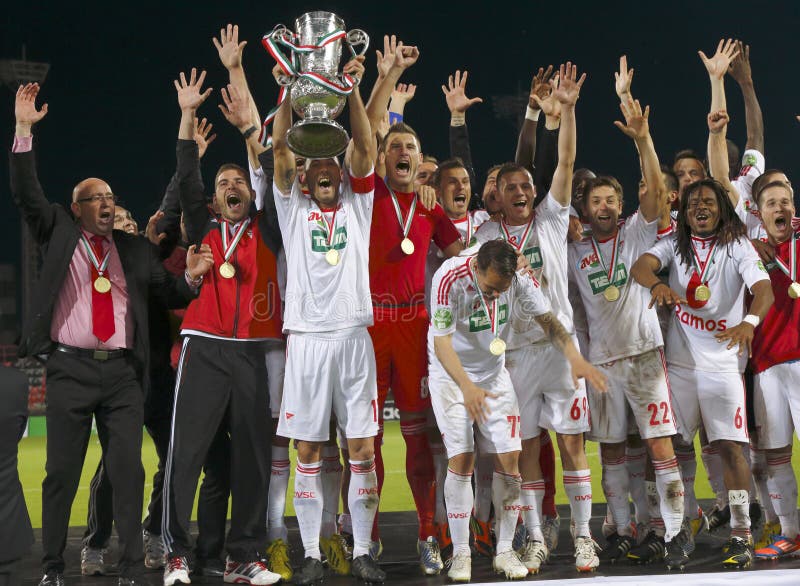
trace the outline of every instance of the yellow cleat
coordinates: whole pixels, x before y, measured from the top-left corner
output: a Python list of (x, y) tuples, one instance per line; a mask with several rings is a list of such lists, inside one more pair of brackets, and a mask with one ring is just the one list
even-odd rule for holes
[(272, 572), (279, 574), (284, 582), (290, 581), (293, 576), (293, 570), (290, 563), (288, 545), (283, 539), (276, 539), (270, 543), (267, 549), (267, 556), (269, 568)]
[(349, 575), (351, 570), (351, 563), (348, 557), (348, 546), (343, 536), (339, 534), (333, 534), (328, 538), (320, 537), (320, 547), (327, 560), (329, 568), (339, 575)]
[(766, 548), (772, 544), (776, 539), (778, 537), (782, 535), (781, 531), (781, 527), (779, 522), (772, 523), (766, 522), (761, 533), (761, 537), (755, 545), (754, 550), (760, 550)]

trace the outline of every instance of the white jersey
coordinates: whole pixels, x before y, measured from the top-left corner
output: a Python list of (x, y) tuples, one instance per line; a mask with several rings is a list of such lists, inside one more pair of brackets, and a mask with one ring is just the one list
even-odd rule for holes
[(681, 296), (688, 300), (688, 304), (675, 306), (667, 337), (666, 356), (668, 363), (690, 369), (714, 372), (744, 372), (747, 355), (737, 356), (738, 346), (727, 350), (727, 343), (721, 344), (714, 335), (740, 323), (745, 314), (744, 293), (745, 284), (749, 289), (758, 281), (770, 279), (751, 242), (742, 238), (722, 247), (715, 246), (716, 238), (691, 238), (699, 260), (700, 269), (704, 272), (702, 280), (710, 291), (710, 298), (706, 301), (695, 300), (695, 291), (701, 282), (693, 263), (688, 266), (682, 263), (675, 248), (675, 236), (658, 242), (648, 252), (659, 260), (663, 269), (669, 267), (669, 286)]
[(747, 233), (748, 239), (759, 239), (766, 238), (767, 234), (760, 217), (759, 213), (756, 209), (748, 208), (743, 197), (740, 197), (735, 208), (736, 214), (745, 225)]
[[(569, 225), (569, 206), (562, 206), (549, 192), (535, 209), (527, 240), (523, 243), (528, 225), (511, 226), (501, 222), (485, 222), (476, 233), (474, 239), (477, 244), (482, 244), (488, 241), (499, 239), (508, 241), (516, 248), (523, 247), (522, 252), (530, 265), (537, 280), (555, 315), (569, 333), (573, 333), (573, 310), (568, 298), (567, 257), (567, 237)], [(546, 339), (546, 334), (537, 325), (523, 333), (515, 332), (509, 341), (509, 349), (515, 349)]]
[(752, 192), (752, 187), (755, 180), (764, 173), (765, 167), (765, 160), (764, 155), (755, 149), (746, 149), (742, 157), (742, 165), (738, 175), (732, 182), (744, 204), (744, 208), (749, 211), (753, 211), (757, 210), (757, 205)]
[[(325, 332), (372, 325), (373, 319), (369, 280), (369, 246), (374, 190), (374, 172), (365, 178), (353, 179), (345, 172), (336, 209), (322, 211), (314, 200), (302, 194), (298, 179), (294, 182), (289, 195), (283, 194), (277, 186), (273, 185), (276, 207), (289, 269), (285, 301), (284, 332)], [(337, 264), (328, 263), (329, 250), (336, 250)], [(354, 193), (353, 183), (357, 184), (358, 193)]]
[[(458, 256), (447, 260), (435, 274), (432, 285), (432, 304), (431, 323), (428, 334), (429, 376), (452, 381), (436, 356), (433, 338), (452, 334), (453, 347), (464, 369), (472, 381), (479, 384), (496, 376), (505, 368), (505, 352), (495, 355), (490, 352), (490, 344), (497, 337), (507, 341), (512, 327), (531, 327), (535, 322), (534, 317), (551, 311), (549, 304), (542, 294), (537, 281), (528, 275), (517, 274), (509, 290), (503, 293), (494, 302), (486, 301), (489, 312), (488, 316), (481, 299), (482, 295), (475, 285), (475, 274), (471, 266), (474, 256)], [(493, 333), (493, 321), (497, 323)]]
[[(569, 244), (569, 277), (575, 283), (582, 299), (588, 321), (590, 342), (589, 359), (593, 364), (605, 364), (622, 358), (639, 355), (663, 345), (663, 340), (655, 308), (648, 308), (651, 294), (629, 276), (630, 269), (636, 260), (655, 243), (658, 235), (658, 219), (648, 223), (638, 211), (622, 223), (615, 238), (598, 243), (602, 257), (602, 262), (595, 251), (592, 239), (588, 238)], [(612, 279), (619, 292), (619, 298), (615, 301), (607, 301), (603, 293), (610, 285), (606, 270), (611, 262), (615, 240), (617, 257)]]

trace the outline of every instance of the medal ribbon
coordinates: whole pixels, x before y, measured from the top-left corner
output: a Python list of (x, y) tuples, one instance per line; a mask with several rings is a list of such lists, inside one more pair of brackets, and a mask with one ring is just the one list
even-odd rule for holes
[(483, 294), (479, 286), (475, 273), (470, 269), (470, 273), (475, 287), (481, 302), (482, 307), (490, 321), (490, 328), (491, 332), (495, 338), (499, 337), (497, 332), (498, 328), (498, 321), (499, 319), (497, 307), (497, 299), (492, 300), (492, 305), (491, 312)]
[(472, 216), (468, 211), (467, 216), (467, 226), (465, 242), (464, 241), (465, 246), (469, 246), (472, 236)]
[(707, 275), (709, 267), (713, 264), (714, 257), (715, 257), (718, 240), (715, 240), (706, 258), (706, 262), (702, 269), (700, 267), (700, 259), (692, 239), (692, 250), (693, 254), (692, 259), (695, 270), (700, 280), (701, 285), (705, 285), (707, 281)]
[(238, 229), (234, 235), (233, 239), (230, 243), (228, 242), (229, 234), (229, 224), (227, 221), (223, 220), (221, 227), (221, 232), (224, 255), (224, 261), (228, 262), (236, 248), (250, 222), (250, 218), (246, 218), (240, 225)]
[(412, 200), (407, 218), (404, 220), (402, 216), (402, 211), (394, 191), (388, 186), (388, 181), (384, 177), (384, 181), (390, 194), (399, 224), (403, 232), (403, 239), (407, 238), (413, 219), (417, 203), (417, 197), (415, 196)]
[(99, 276), (102, 277), (106, 270), (110, 258), (111, 248), (106, 252), (104, 257), (101, 262), (96, 255), (93, 247), (89, 242), (83, 232), (81, 232), (81, 241), (85, 248), (90, 261), (96, 270)]
[(506, 223), (505, 224), (505, 220), (501, 220), (501, 228), (503, 232), (503, 236), (506, 241), (520, 251), (523, 251), (526, 244), (530, 236), (531, 230), (536, 216), (532, 216), (528, 223), (518, 246), (513, 244), (511, 241), (511, 236)]
[(325, 214), (320, 207), (319, 209), (325, 224), (326, 234), (326, 244), (328, 249), (332, 249), (332, 242), (335, 231), (336, 219), (336, 215), (339, 206), (337, 205), (334, 209), (332, 215), (331, 221), (329, 222)]
[(775, 260), (782, 273), (789, 277), (792, 282), (797, 282), (797, 271), (796, 248), (797, 234), (792, 231), (790, 254), (790, 267), (787, 267), (785, 262), (776, 253)]
[(612, 249), (610, 268), (606, 265), (602, 254), (601, 249), (594, 236), (591, 236), (591, 241), (593, 249), (604, 271), (607, 275), (608, 285), (609, 287), (614, 284), (613, 275), (617, 263), (618, 255), (618, 242), (620, 233), (618, 230), (614, 237)]

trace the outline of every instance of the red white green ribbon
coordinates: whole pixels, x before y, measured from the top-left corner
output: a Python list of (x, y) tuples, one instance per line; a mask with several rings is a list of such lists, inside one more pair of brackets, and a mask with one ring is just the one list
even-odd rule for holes
[(614, 284), (613, 274), (617, 263), (618, 253), (618, 241), (620, 233), (618, 230), (613, 239), (612, 252), (610, 266), (607, 266), (605, 262), (599, 245), (593, 235), (591, 241), (593, 249), (604, 271), (606, 272), (609, 286)]
[(402, 211), (396, 196), (394, 192), (388, 184), (388, 181), (384, 177), (384, 181), (390, 194), (397, 218), (403, 233), (403, 239), (407, 238), (412, 224), (417, 202), (417, 197), (415, 196), (412, 200), (407, 218), (404, 220), (402, 215)]
[(693, 238), (691, 242), (693, 252), (692, 259), (694, 265), (695, 271), (698, 275), (701, 285), (704, 285), (708, 280), (707, 276), (709, 267), (713, 264), (714, 257), (715, 257), (718, 240), (715, 239), (706, 258), (705, 264), (701, 266), (700, 260), (694, 242)]
[(221, 227), (221, 232), (224, 255), (224, 261), (228, 262), (236, 248), (250, 222), (250, 218), (246, 218), (240, 225), (233, 237), (233, 240), (229, 242), (230, 233), (229, 228), (230, 225), (227, 221), (223, 220)]
[(89, 242), (84, 233), (81, 233), (81, 241), (85, 248), (90, 261), (96, 270), (99, 276), (103, 276), (106, 270), (110, 258), (111, 248), (106, 252), (104, 257), (101, 262), (96, 255), (93, 247)]
[(790, 278), (793, 283), (797, 282), (797, 271), (796, 248), (797, 234), (793, 230), (791, 238), (790, 259), (790, 268), (776, 253), (775, 260), (778, 266), (783, 273)]
[(499, 314), (497, 307), (498, 299), (496, 298), (492, 299), (491, 312), (489, 306), (486, 302), (485, 297), (478, 283), (476, 274), (473, 270), (469, 270), (477, 293), (481, 302), (481, 305), (485, 313), (490, 322), (490, 330), (493, 336), (496, 338), (498, 337), (498, 324)]
[(323, 210), (317, 206), (321, 214), (324, 221), (318, 224), (326, 231), (326, 244), (328, 249), (332, 248), (336, 225), (336, 214), (339, 208), (338, 203), (333, 210), (331, 219), (329, 222)]
[(527, 225), (520, 241), (519, 245), (516, 245), (512, 242), (510, 233), (507, 225), (504, 219), (501, 219), (501, 227), (504, 239), (510, 244), (520, 251), (524, 251), (524, 248), (528, 241), (535, 218), (536, 217), (532, 215)]

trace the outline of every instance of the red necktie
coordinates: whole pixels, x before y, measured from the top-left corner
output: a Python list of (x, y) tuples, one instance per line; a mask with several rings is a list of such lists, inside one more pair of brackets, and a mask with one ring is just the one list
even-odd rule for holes
[[(115, 330), (113, 302), (112, 295), (110, 290), (104, 293), (100, 293), (94, 286), (95, 280), (100, 276), (97, 270), (92, 263), (91, 268), (92, 294), (92, 311), (93, 333), (100, 341), (105, 342), (114, 334)], [(96, 257), (102, 262), (104, 256), (103, 237), (94, 234), (91, 238)], [(104, 277), (108, 278), (107, 267)]]

